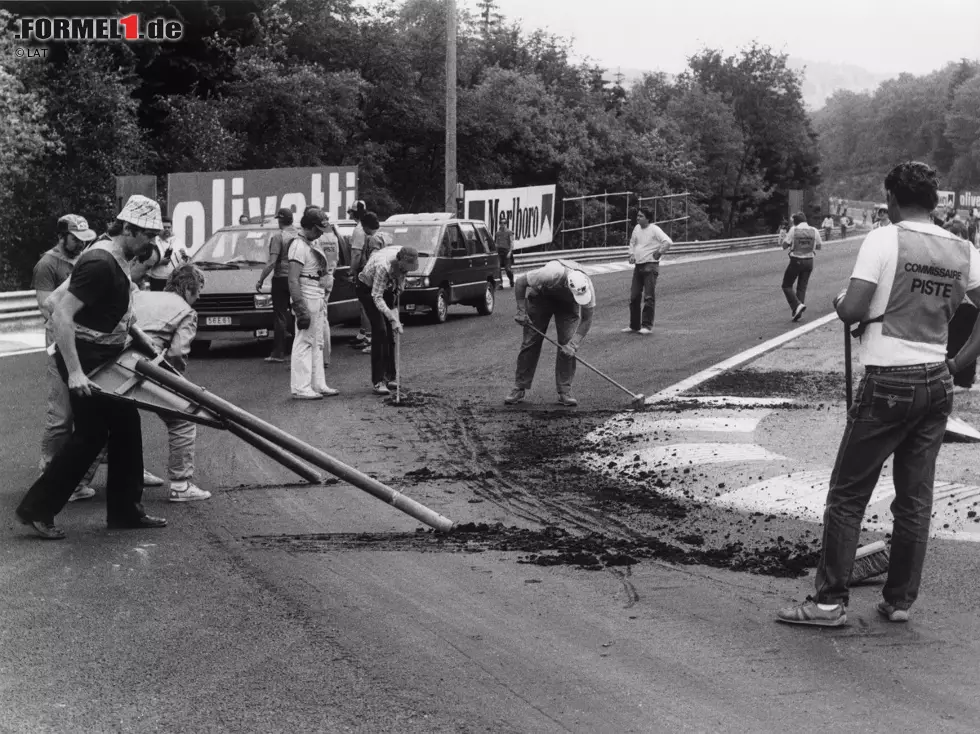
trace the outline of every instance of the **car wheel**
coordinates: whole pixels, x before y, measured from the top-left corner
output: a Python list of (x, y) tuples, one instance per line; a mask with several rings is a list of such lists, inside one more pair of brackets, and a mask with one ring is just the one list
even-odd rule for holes
[(450, 297), (447, 289), (441, 288), (438, 292), (432, 310), (432, 320), (436, 323), (443, 323), (447, 320)]
[(191, 349), (191, 354), (202, 355), (209, 351), (211, 344), (211, 340), (196, 340), (192, 342)]
[(486, 286), (483, 300), (476, 306), (477, 310), (480, 315), (487, 316), (492, 314), (495, 306), (495, 284), (489, 280), (486, 285)]

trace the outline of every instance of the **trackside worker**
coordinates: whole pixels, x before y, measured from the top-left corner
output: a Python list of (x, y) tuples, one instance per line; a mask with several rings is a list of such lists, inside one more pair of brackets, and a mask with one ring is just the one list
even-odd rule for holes
[(524, 401), (526, 392), (531, 386), (542, 348), (543, 336), (554, 316), (559, 348), (555, 372), (559, 404), (572, 407), (578, 404), (571, 391), (576, 368), (575, 354), (590, 329), (596, 305), (595, 290), (592, 281), (576, 262), (565, 260), (554, 260), (541, 267), (518, 276), (515, 286), (517, 309), (515, 320), (524, 327), (523, 339), (517, 362), (514, 390), (505, 398), (505, 404), (514, 404)]
[(807, 223), (806, 217), (801, 211), (792, 216), (793, 225), (782, 240), (782, 247), (789, 251), (789, 262), (785, 271), (782, 283), (782, 289), (789, 305), (793, 321), (798, 321), (806, 309), (805, 300), (808, 283), (813, 270), (815, 250), (821, 249), (822, 241), (819, 231)]
[(844, 435), (838, 452), (825, 507), (822, 550), (816, 573), (814, 598), (778, 611), (778, 622), (834, 627), (845, 624), (849, 593), (848, 582), (854, 561), (864, 514), (886, 460), (893, 456), (893, 476), (896, 495), (891, 507), (894, 518), (888, 574), (877, 611), (891, 622), (905, 622), (918, 594), (929, 535), (935, 467), (953, 400), (952, 370), (980, 354), (980, 329), (975, 329), (961, 351), (951, 360), (945, 359), (949, 320), (966, 294), (976, 303), (980, 297), (980, 254), (966, 242), (936, 226), (929, 217), (938, 200), (937, 172), (924, 163), (909, 161), (894, 167), (885, 178), (889, 215), (893, 224), (873, 230), (862, 243), (848, 287), (833, 300), (839, 317), (847, 324), (860, 323), (856, 331), (861, 339), (861, 360), (866, 369), (848, 414)]
[(497, 252), (501, 270), (506, 274), (513, 289), (515, 282), (513, 270), (513, 242), (514, 238), (513, 233), (509, 228), (506, 214), (501, 213), (498, 225), (497, 230), (494, 236), (495, 247)]
[(320, 282), (327, 268), (327, 260), (323, 253), (315, 244), (329, 225), (323, 212), (318, 209), (308, 209), (302, 216), (298, 236), (290, 243), (288, 255), (290, 267), (288, 280), (292, 305), (296, 318), (296, 332), (292, 347), (291, 362), (291, 394), (294, 399), (321, 399), (327, 395), (338, 394), (327, 386), (324, 375), (323, 354), (324, 329), (321, 322), (324, 314), (322, 303), (324, 292)]
[(293, 225), (293, 209), (284, 207), (279, 209), (276, 215), (276, 220), (280, 230), (270, 237), (270, 251), (268, 260), (260, 274), (256, 286), (256, 291), (261, 292), (265, 278), (272, 274), (271, 290), (274, 324), (274, 337), (272, 353), (264, 361), (279, 363), (285, 362), (285, 347), (290, 301), (288, 278), (289, 272), (288, 248), (297, 233)]
[(75, 427), (69, 439), (32, 486), (16, 510), (17, 518), (45, 540), (65, 538), (64, 532), (53, 520), (108, 441), (107, 520), (111, 528), (153, 528), (166, 526), (166, 520), (147, 515), (141, 504), (143, 485), (142, 437), (139, 410), (129, 403), (101, 396), (86, 374), (124, 351), (133, 319), (129, 262), (152, 246), (154, 238), (162, 231), (161, 211), (158, 203), (142, 195), (132, 195), (109, 229), (109, 240), (96, 242), (79, 257), (72, 272), (68, 292), (52, 312), (58, 369), (69, 390)]

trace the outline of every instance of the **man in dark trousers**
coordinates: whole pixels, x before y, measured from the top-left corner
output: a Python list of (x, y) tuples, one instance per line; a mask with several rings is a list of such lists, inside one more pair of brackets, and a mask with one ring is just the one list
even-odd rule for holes
[(103, 397), (87, 375), (94, 369), (117, 356), (126, 348), (133, 319), (131, 284), (129, 273), (130, 262), (152, 244), (162, 229), (160, 205), (145, 196), (133, 195), (108, 230), (109, 239), (96, 242), (77, 259), (66, 294), (55, 307), (52, 316), (58, 370), (69, 389), (74, 422), (73, 433), (22, 500), (16, 511), (17, 518), (45, 540), (65, 538), (64, 532), (53, 521), (104, 446), (108, 442), (107, 519), (110, 528), (155, 528), (167, 525), (165, 519), (148, 516), (142, 508), (143, 468), (141, 425), (138, 409), (131, 403)]
[(515, 404), (523, 401), (532, 384), (544, 339), (541, 334), (546, 333), (551, 319), (555, 319), (557, 339), (560, 348), (556, 358), (556, 384), (559, 404), (570, 407), (578, 404), (571, 391), (576, 368), (575, 353), (590, 329), (596, 304), (594, 285), (577, 263), (564, 260), (554, 260), (541, 267), (518, 276), (514, 288), (517, 305), (516, 321), (524, 327), (523, 339), (517, 362), (514, 390), (505, 398), (505, 404)]
[(276, 218), (280, 231), (271, 236), (269, 258), (256, 283), (256, 291), (260, 293), (266, 277), (272, 272), (271, 290), (274, 324), (274, 337), (272, 353), (264, 361), (280, 363), (285, 362), (285, 347), (290, 301), (288, 281), (289, 270), (288, 249), (290, 243), (298, 234), (293, 225), (293, 210), (289, 208), (279, 208)]
[(951, 372), (980, 353), (980, 329), (975, 329), (961, 351), (951, 360), (946, 359), (948, 323), (965, 296), (980, 303), (980, 252), (933, 223), (930, 214), (937, 204), (938, 181), (935, 170), (923, 163), (910, 161), (894, 167), (885, 178), (890, 224), (872, 231), (863, 241), (848, 286), (833, 301), (839, 317), (846, 324), (860, 323), (861, 361), (866, 370), (847, 415), (846, 426), (831, 478), (824, 516), (823, 541), (815, 579), (816, 594), (803, 603), (779, 610), (777, 621), (814, 626), (845, 625), (851, 575), (865, 511), (886, 461), (893, 456), (893, 478), (896, 495), (891, 507), (894, 518), (888, 573), (877, 612), (892, 622), (906, 622), (918, 594), (929, 534), (936, 461), (954, 400)]
[(819, 231), (807, 223), (806, 216), (801, 212), (793, 215), (793, 225), (781, 243), (783, 248), (789, 250), (789, 262), (782, 281), (782, 289), (791, 310), (793, 321), (798, 321), (806, 309), (805, 300), (808, 284), (813, 268), (815, 250), (821, 249), (822, 241)]
[(508, 225), (506, 215), (501, 215), (496, 233), (494, 237), (497, 252), (501, 269), (506, 273), (512, 287), (514, 287), (515, 281), (513, 271), (513, 234)]

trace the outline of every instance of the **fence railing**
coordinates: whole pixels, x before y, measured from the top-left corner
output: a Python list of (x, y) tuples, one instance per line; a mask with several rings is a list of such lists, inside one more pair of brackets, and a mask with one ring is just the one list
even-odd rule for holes
[[(600, 248), (580, 249), (526, 253), (515, 252), (514, 263), (517, 269), (533, 268), (555, 259), (564, 258), (580, 263), (595, 263), (623, 261), (627, 256), (627, 247), (606, 247)], [(37, 305), (35, 290), (0, 293), (0, 330), (26, 329), (39, 327), (44, 323)], [(778, 242), (777, 234), (734, 239), (675, 243), (666, 257), (667, 261), (676, 255), (704, 253), (775, 246)]]

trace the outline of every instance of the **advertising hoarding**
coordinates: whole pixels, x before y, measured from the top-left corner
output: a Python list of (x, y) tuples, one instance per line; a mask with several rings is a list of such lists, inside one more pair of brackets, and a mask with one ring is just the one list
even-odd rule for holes
[(168, 212), (172, 218), (174, 235), (191, 250), (199, 246), (216, 231), (225, 226), (238, 223), (240, 217), (245, 214), (253, 224), (274, 216), (279, 207), (289, 207), (300, 213), (309, 205), (318, 205), (328, 212), (332, 220), (346, 218), (346, 210), (357, 200), (357, 166), (324, 166), (314, 167), (168, 174)]
[(465, 218), (483, 220), (495, 236), (501, 216), (505, 219), (514, 235), (514, 250), (551, 243), (553, 237), (556, 184), (504, 189), (466, 191), (464, 195)]

